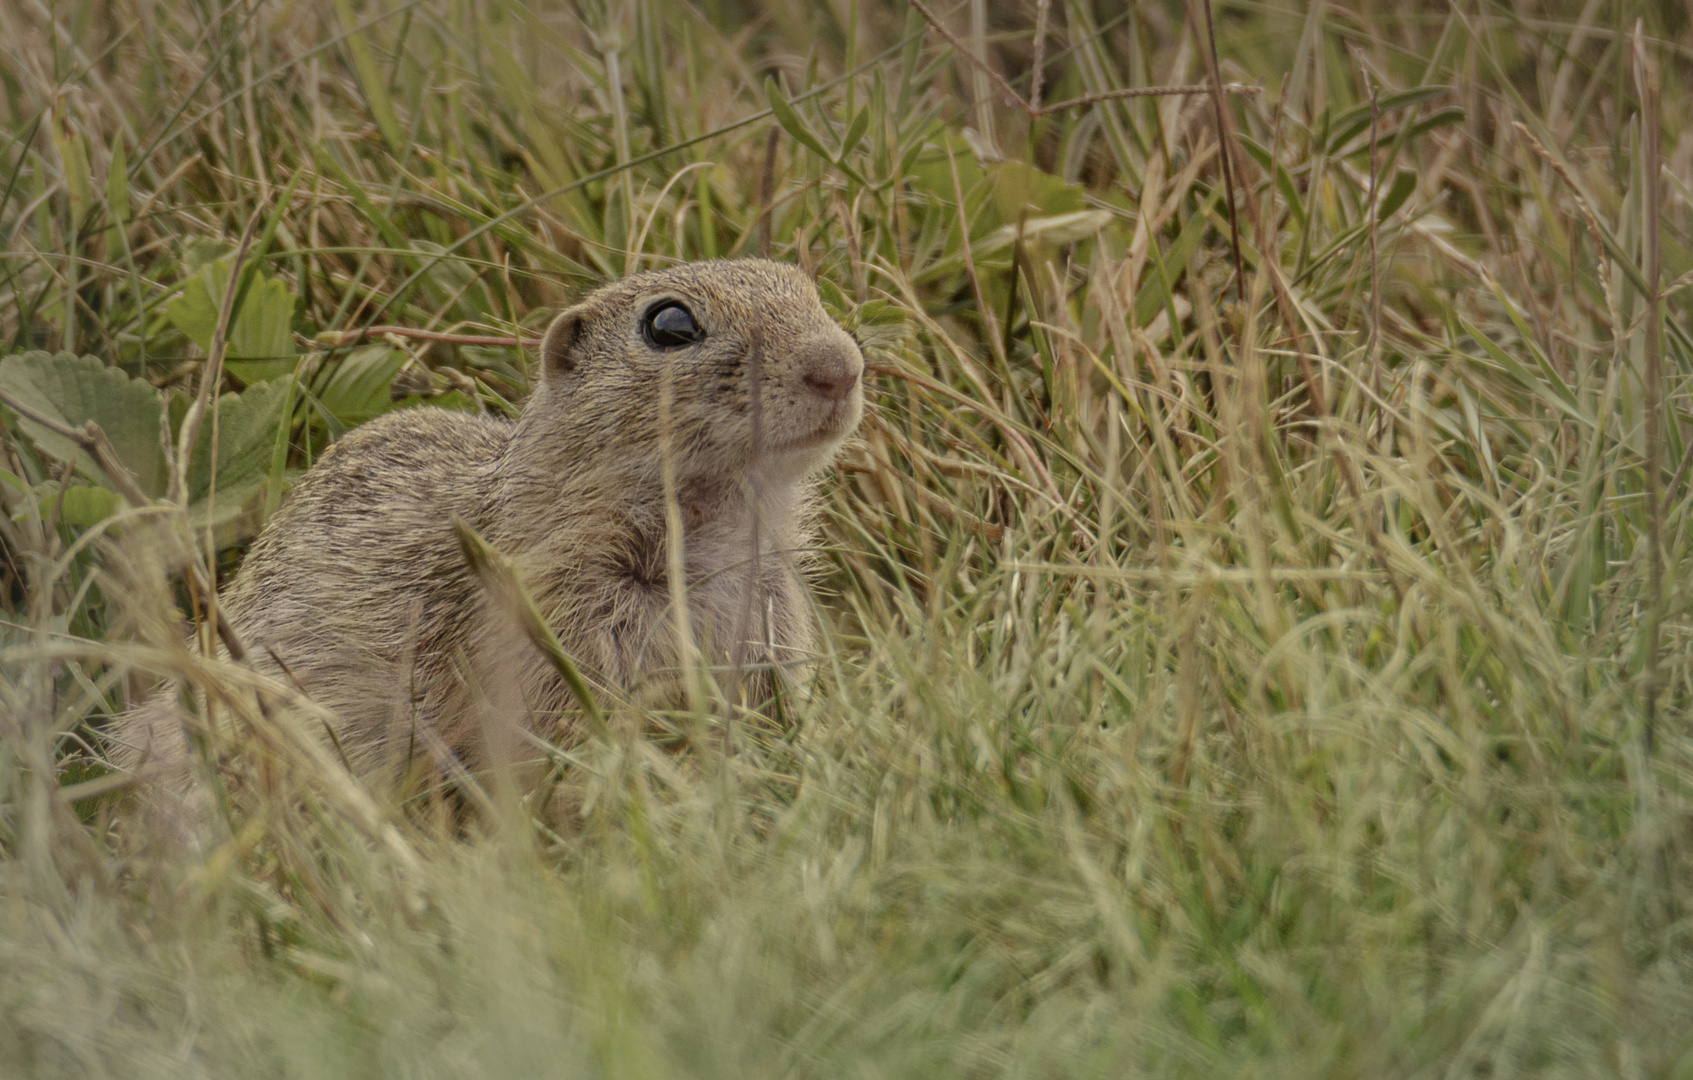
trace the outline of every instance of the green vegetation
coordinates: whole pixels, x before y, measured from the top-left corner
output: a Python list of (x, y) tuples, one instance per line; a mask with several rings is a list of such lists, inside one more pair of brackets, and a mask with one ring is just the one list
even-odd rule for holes
[[(1229, 191), (1211, 95), (1099, 98), (1113, 90), (1207, 80), (1206, 9), (1172, 3), (930, 4), (957, 47), (912, 8), (867, 0), (529, 5), (483, 0), (244, 4), (6, 0), (0, 16), (0, 388), (13, 408), (0, 415), (0, 1074), (37, 1076), (1693, 1076), (1693, 627), (1686, 584), (1693, 358), (1693, 32), (1684, 6), (1484, 0), (1439, 6), (1220, 3), (1214, 17), (1222, 79), (1263, 89), (1227, 95)], [(551, 310), (597, 282), (669, 260), (762, 253), (804, 265), (871, 359), (869, 417), (826, 494), (824, 613), (835, 647), (783, 730), (724, 709), (655, 718), (609, 709), (605, 729), (550, 748), (561, 798), (518, 794), (462, 828), (351, 779), (293, 716), (257, 707), (242, 669), (178, 629), (310, 460), (349, 427), (393, 407), (515, 410), (531, 373), (518, 347), (344, 332), (376, 325), (494, 339), (537, 336)], [(220, 717), (221, 833), (202, 851), (153, 835), (99, 752), (102, 726), (163, 677), (203, 692)], [(65, 436), (95, 420), (110, 449)]]

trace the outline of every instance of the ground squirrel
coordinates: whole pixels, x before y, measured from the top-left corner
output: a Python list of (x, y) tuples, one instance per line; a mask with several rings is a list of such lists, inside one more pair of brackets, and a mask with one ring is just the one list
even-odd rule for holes
[[(547, 622), (584, 672), (604, 685), (633, 688), (678, 668), (667, 521), (681, 520), (688, 620), (705, 662), (769, 682), (772, 662), (803, 661), (813, 650), (814, 630), (796, 559), (808, 536), (812, 482), (861, 419), (863, 359), (855, 341), (827, 315), (810, 280), (796, 268), (757, 259), (683, 264), (606, 285), (555, 318), (540, 348), (541, 381), (515, 422), (421, 407), (390, 413), (346, 435), (308, 471), (253, 545), (219, 606), (256, 665), (285, 676), (340, 718), (337, 742), (356, 770), (367, 773), (443, 749), (481, 761), (490, 753), (488, 724), (546, 722), (574, 705), (564, 682), (470, 571), (451, 521), (458, 517), (510, 559)], [(187, 770), (188, 757), (173, 697), (162, 695), (122, 717), (116, 731), (120, 763)]]

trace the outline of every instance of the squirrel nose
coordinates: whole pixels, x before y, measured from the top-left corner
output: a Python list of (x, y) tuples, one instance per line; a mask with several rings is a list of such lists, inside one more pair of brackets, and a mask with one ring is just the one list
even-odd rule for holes
[(862, 357), (855, 343), (842, 332), (838, 340), (829, 338), (809, 343), (801, 348), (799, 368), (803, 385), (826, 400), (837, 401), (847, 398), (857, 387), (863, 368)]

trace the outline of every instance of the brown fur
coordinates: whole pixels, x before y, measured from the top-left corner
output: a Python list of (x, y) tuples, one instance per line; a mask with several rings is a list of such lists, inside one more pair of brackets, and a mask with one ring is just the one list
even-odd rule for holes
[[(669, 436), (691, 626), (707, 662), (728, 669), (750, 668), (768, 689), (770, 664), (804, 660), (815, 644), (797, 558), (808, 537), (809, 485), (860, 419), (862, 358), (855, 344), (825, 313), (809, 280), (792, 266), (749, 260), (686, 264), (608, 284), (556, 318), (542, 347), (542, 381), (516, 422), (422, 408), (391, 413), (348, 434), (308, 472), (254, 544), (219, 604), (258, 668), (286, 675), (339, 718), (338, 742), (362, 773), (397, 767), (444, 744), (465, 758), (498, 756), (496, 728), (512, 722), (544, 727), (573, 704), (560, 678), (470, 572), (450, 524), (456, 515), (508, 557), (566, 650), (592, 679), (624, 689), (673, 686), (679, 662), (669, 577), (663, 389), (671, 385)], [(187, 757), (174, 700), (163, 694), (119, 720), (119, 759), (132, 766), (146, 759), (186, 771)], [(642, 335), (642, 316), (669, 299), (683, 302), (706, 335), (696, 344), (657, 349)]]

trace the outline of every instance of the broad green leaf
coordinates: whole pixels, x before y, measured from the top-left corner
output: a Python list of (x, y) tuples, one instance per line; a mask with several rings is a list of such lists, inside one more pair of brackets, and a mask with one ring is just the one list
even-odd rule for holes
[(924, 146), (921, 153), (905, 169), (915, 190), (932, 196), (944, 204), (951, 206), (956, 200), (952, 168), (955, 163), (957, 170), (957, 189), (967, 196), (986, 176), (968, 146), (962, 139), (949, 133), (944, 133), (940, 136), (944, 141), (941, 145), (929, 144)]
[(858, 322), (862, 325), (903, 325), (906, 321), (906, 313), (900, 306), (885, 300), (870, 300), (858, 306), (855, 313)]
[(225, 367), (246, 385), (287, 375), (294, 369), (296, 359), (291, 326), (295, 300), (283, 282), (273, 279), (254, 283), (244, 299), (240, 318), (231, 329), (231, 356), (226, 356)]
[[(35, 512), (46, 522), (57, 512), (62, 523), (78, 527), (93, 526), (116, 513), (123, 507), (123, 501), (117, 494), (102, 487), (78, 485), (61, 492), (55, 490), (40, 497)], [(23, 520), (29, 512), (21, 507), (13, 516), (15, 520)]]
[(395, 375), (406, 361), (406, 354), (385, 344), (377, 344), (353, 351), (339, 363), (319, 397), (321, 404), (346, 426), (351, 427), (390, 410), (394, 405), (389, 391)]
[(85, 526), (96, 525), (123, 509), (124, 501), (115, 491), (108, 491), (104, 488), (72, 488), (64, 494), (64, 509), (60, 519), (71, 525)]
[[(292, 373), (296, 356), (292, 336), (293, 298), (284, 282), (260, 277), (252, 282), (231, 317), (226, 341), (225, 368), (246, 386)], [(228, 260), (219, 260), (206, 265), (184, 285), (183, 291), (166, 305), (165, 313), (173, 324), (204, 350), (210, 350), (231, 268)]]
[[(188, 477), (188, 502), (198, 524), (221, 524), (236, 516), (266, 480), (277, 424), (290, 393), (287, 381), (275, 380), (252, 385), (239, 394), (224, 394), (218, 401), (215, 427), (210, 412), (204, 417), (192, 456)], [(207, 515), (208, 496), (211, 492), (213, 441), (218, 451), (214, 513)]]
[(420, 408), (437, 408), (474, 414), (479, 414), (481, 410), (475, 400), (458, 390), (450, 390), (427, 398), (414, 394), (401, 399), (394, 404), (395, 409)]
[(226, 241), (209, 237), (190, 237), (182, 245), (181, 265), (185, 275), (194, 275), (208, 265), (218, 260), (227, 258), (233, 250)]
[(278, 511), (284, 487), (283, 477), (286, 471), (290, 435), (296, 395), (299, 389), (299, 368), (284, 382), (278, 379), (278, 385), (286, 387), (283, 400), (278, 408), (270, 461), (265, 479), (265, 498), (260, 523), (266, 522)]
[(820, 299), (824, 306), (830, 313), (838, 318), (852, 310), (852, 304), (848, 302), (837, 286), (829, 278), (820, 276), (817, 282), (817, 287)]
[(1066, 183), (1059, 177), (1043, 172), (1023, 162), (1008, 161), (993, 169), (995, 200), (1002, 222), (1014, 223), (1025, 209), (1030, 215), (1049, 218), (1080, 213), (1088, 208), (1081, 188)]
[[(0, 386), (29, 406), (74, 428), (91, 420), (98, 424), (145, 493), (155, 496), (164, 494), (168, 477), (160, 437), (161, 407), (158, 392), (144, 380), (135, 379), (95, 357), (31, 352), (0, 359)], [(60, 461), (75, 461), (78, 471), (94, 480), (108, 480), (90, 457), (67, 438), (21, 417), (19, 426), (42, 452)]]

